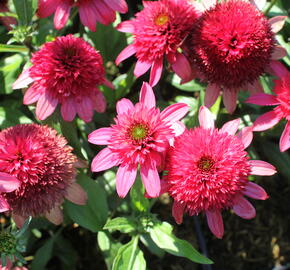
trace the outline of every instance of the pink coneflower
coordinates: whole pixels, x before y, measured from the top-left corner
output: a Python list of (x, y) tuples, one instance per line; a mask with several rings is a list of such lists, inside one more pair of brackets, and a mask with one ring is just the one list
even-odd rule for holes
[(70, 10), (73, 6), (77, 6), (79, 11), (79, 15), (82, 23), (86, 26), (92, 31), (96, 31), (96, 23), (99, 22), (106, 25), (111, 23), (115, 21), (116, 17), (115, 12), (125, 13), (129, 10), (125, 1), (126, 0), (39, 0), (38, 11), (37, 13), (40, 18), (44, 18), (49, 16), (55, 13), (54, 18), (54, 24), (55, 28), (59, 30), (65, 26), (69, 18)]
[(150, 197), (157, 197), (160, 191), (160, 180), (157, 168), (162, 166), (165, 152), (169, 145), (169, 140), (172, 141), (175, 136), (183, 132), (184, 127), (179, 120), (188, 112), (188, 105), (181, 103), (173, 104), (161, 112), (155, 105), (155, 97), (152, 89), (147, 83), (143, 83), (140, 95), (139, 102), (134, 106), (130, 100), (124, 98), (117, 103), (117, 111), (118, 115), (115, 119), (115, 124), (108, 128), (101, 128), (93, 132), (89, 136), (89, 142), (99, 145), (109, 145), (106, 148), (99, 152), (92, 162), (92, 171), (97, 172), (101, 171), (120, 165), (117, 173), (116, 180), (117, 193), (121, 197), (125, 197), (135, 180), (139, 165), (140, 167), (141, 178), (146, 190)]
[(15, 191), (8, 193), (2, 193), (12, 211), (14, 219), (20, 226), (28, 216), (36, 216), (43, 215), (53, 223), (58, 224), (62, 222), (62, 214), (60, 206), (65, 198), (77, 204), (85, 204), (86, 199), (86, 195), (81, 186), (75, 183), (77, 158), (72, 152), (72, 148), (67, 145), (67, 141), (53, 129), (47, 126), (42, 126), (35, 124), (22, 124), (6, 129), (0, 132), (0, 168), (1, 172), (10, 174), (16, 177), (21, 183), (20, 187)]
[(257, 118), (254, 124), (254, 131), (263, 131), (273, 127), (275, 125), (284, 117), (287, 121), (286, 126), (281, 136), (280, 141), (280, 151), (283, 152), (290, 148), (290, 87), (290, 72), (286, 76), (280, 79), (275, 81), (275, 86), (274, 91), (276, 95), (271, 95), (263, 93), (259, 93), (251, 96), (245, 102), (264, 106), (279, 105), (271, 111), (264, 114)]
[(263, 91), (262, 87), (259, 82), (259, 76), (278, 65), (276, 60), (286, 55), (285, 50), (281, 47), (275, 47), (274, 33), (278, 32), (282, 27), (285, 20), (283, 16), (273, 18), (268, 21), (264, 14), (258, 10), (255, 6), (246, 1), (240, 0), (229, 0), (214, 5), (201, 16), (187, 44), (188, 53), (194, 67), (198, 70), (201, 78), (209, 82), (206, 93), (205, 102), (208, 107), (212, 106), (222, 90), (223, 92), (223, 100), (228, 112), (232, 113), (236, 107), (237, 94), (241, 89), (253, 92), (259, 92)]
[(118, 64), (135, 53), (138, 60), (134, 70), (134, 75), (138, 77), (144, 74), (151, 68), (150, 79), (150, 85), (153, 86), (157, 84), (161, 76), (164, 57), (166, 57), (172, 68), (184, 81), (188, 81), (191, 77), (191, 68), (189, 63), (185, 56), (178, 51), (192, 28), (193, 24), (198, 17), (198, 13), (192, 4), (185, 0), (175, 1), (177, 0), (162, 0), (154, 2), (148, 1), (143, 1), (144, 9), (135, 15), (136, 17), (132, 20), (123, 22), (117, 27), (118, 31), (132, 33), (134, 37), (133, 43), (124, 49), (119, 55), (116, 60), (116, 64)]
[(105, 99), (103, 95), (96, 86), (103, 84), (113, 87), (105, 78), (105, 72), (101, 55), (91, 46), (82, 39), (69, 35), (62, 37), (58, 37), (55, 41), (46, 43), (39, 51), (34, 54), (31, 60), (33, 66), (24, 71), (13, 85), (13, 89), (19, 89), (27, 86), (33, 83), (25, 94), (23, 103), (27, 105), (37, 102), (36, 111), (36, 115), (40, 120), (44, 120), (53, 113), (59, 103), (61, 106), (61, 115), (65, 121), (72, 121), (77, 113), (86, 123), (92, 120), (94, 109), (98, 112), (104, 112), (106, 107)]
[[(6, 16), (1, 16), (0, 19), (1, 23), (9, 30), (13, 29), (12, 28), (11, 25), (16, 25), (17, 23), (16, 19), (12, 17)], [(7, 5), (8, 5), (8, 0), (0, 0), (0, 12), (8, 12), (10, 11)]]
[(248, 175), (272, 175), (276, 172), (274, 167), (266, 162), (258, 160), (250, 160), (245, 149), (252, 142), (252, 127), (247, 127), (236, 134), (241, 119), (238, 119), (228, 122), (220, 129), (215, 128), (212, 114), (206, 107), (202, 106), (199, 112), (199, 118), (200, 126), (185, 132), (175, 139), (174, 146), (169, 149), (166, 169), (168, 172), (164, 179), (165, 188), (173, 198), (174, 202), (172, 212), (177, 223), (182, 223), (183, 213), (187, 212), (191, 215), (197, 215), (202, 212), (205, 212), (209, 228), (216, 237), (222, 238), (224, 231), (221, 210), (230, 208), (238, 215), (243, 218), (248, 219), (255, 217), (255, 209), (251, 204), (244, 196), (262, 200), (268, 197), (265, 191), (258, 185), (248, 180)]

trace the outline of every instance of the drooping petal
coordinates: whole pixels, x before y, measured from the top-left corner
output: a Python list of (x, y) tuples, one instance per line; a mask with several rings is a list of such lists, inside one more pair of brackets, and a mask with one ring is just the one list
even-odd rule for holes
[(134, 76), (138, 78), (139, 77), (146, 73), (150, 68), (152, 65), (152, 63), (147, 62), (143, 62), (139, 60), (136, 63), (134, 70)]
[(276, 33), (280, 31), (283, 27), (287, 18), (287, 16), (276, 16), (274, 17), (270, 19), (269, 18), (269, 23), (271, 26), (271, 28), (272, 32)]
[(58, 100), (50, 95), (49, 93), (45, 92), (39, 99), (37, 103), (36, 110), (36, 115), (39, 120), (44, 120), (53, 113), (57, 106), (58, 102)]
[(258, 79), (256, 80), (252, 83), (248, 83), (247, 88), (249, 91), (251, 95), (259, 93), (264, 93), (264, 90), (262, 85)]
[(93, 114), (93, 105), (92, 100), (88, 97), (84, 96), (80, 101), (81, 102), (78, 102), (76, 107), (77, 111), (78, 114), (80, 118), (86, 122), (90, 122), (92, 120)]
[(95, 32), (96, 30), (96, 23), (97, 19), (95, 10), (93, 9), (91, 4), (87, 3), (82, 3), (84, 4), (79, 5), (79, 13), (80, 19), (83, 25), (87, 26), (91, 31)]
[(133, 25), (132, 21), (128, 20), (126, 21), (124, 21), (118, 24), (116, 28), (118, 31), (128, 33), (134, 33), (135, 29), (134, 28), (134, 23)]
[(11, 192), (19, 188), (20, 184), (19, 180), (15, 177), (9, 174), (0, 172), (0, 193), (3, 192)]
[(205, 98), (204, 102), (206, 107), (211, 108), (209, 107), (213, 106), (217, 99), (220, 94), (221, 90), (220, 87), (215, 84), (208, 84), (205, 94)]
[(26, 219), (28, 218), (26, 217), (25, 217), (18, 215), (14, 213), (12, 213), (12, 219), (13, 219), (15, 223), (18, 228), (22, 228), (24, 224)]
[(171, 126), (172, 130), (173, 129), (175, 136), (179, 136), (180, 135), (185, 131), (186, 127), (182, 122), (178, 121), (174, 122)]
[(206, 9), (208, 10), (216, 5), (217, 1), (216, 3), (216, 0), (203, 0), (202, 3), (202, 4), (205, 8)]
[(9, 205), (4, 197), (1, 196), (1, 193), (0, 195), (0, 213), (8, 211), (10, 209)]
[(175, 103), (177, 104), (173, 104), (164, 109), (161, 113), (161, 117), (163, 121), (171, 122), (175, 122), (178, 121), (186, 115), (189, 109), (189, 107), (187, 104), (183, 103)]
[(142, 87), (140, 92), (139, 101), (147, 107), (150, 108), (154, 108), (156, 106), (156, 102), (154, 93), (152, 88), (147, 82), (143, 82)]
[(224, 228), (222, 216), (220, 210), (211, 211), (207, 210), (209, 211), (206, 211), (207, 222), (209, 227), (211, 231), (217, 238), (221, 239), (223, 236), (224, 232)]
[(107, 79), (105, 77), (105, 80), (103, 84), (104, 85), (108, 87), (109, 88), (113, 89), (114, 91), (115, 87), (114, 84)]
[(62, 118), (66, 121), (70, 122), (71, 121), (75, 118), (76, 114), (76, 105), (73, 99), (69, 98), (65, 100), (64, 100), (61, 106), (61, 112)]
[(259, 93), (252, 95), (244, 102), (249, 103), (263, 106), (267, 106), (276, 105), (280, 104), (280, 103), (274, 95), (267, 94), (263, 93)]
[(283, 64), (276, 60), (271, 60), (270, 63), (269, 73), (277, 77), (286, 77), (289, 72), (288, 70)]
[(264, 200), (268, 198), (269, 197), (264, 189), (260, 186), (252, 182), (248, 182), (245, 187), (245, 191), (244, 189), (243, 194), (251, 198), (260, 200)]
[(27, 87), (27, 86), (33, 82), (34, 82), (34, 79), (30, 77), (29, 71), (29, 67), (28, 69), (24, 70), (13, 84), (12, 87), (14, 89), (19, 89)]
[(201, 106), (199, 110), (198, 118), (199, 120), (200, 126), (205, 129), (213, 129), (215, 127), (214, 122), (214, 118), (212, 114), (207, 107), (203, 106)]
[(59, 0), (39, 0), (38, 3), (38, 7), (37, 14), (40, 18), (44, 18), (49, 16), (53, 14), (54, 13), (56, 9), (59, 4)]
[(149, 83), (152, 87), (156, 85), (159, 81), (161, 77), (163, 66), (163, 58), (161, 58), (153, 62), (151, 69)]
[(191, 66), (188, 60), (183, 54), (178, 52), (177, 54), (176, 52), (176, 60), (175, 62), (171, 64), (171, 66), (174, 72), (182, 79), (182, 83), (185, 83), (190, 81), (192, 76), (192, 71)]
[(263, 131), (273, 127), (275, 125), (281, 120), (281, 117), (277, 115), (278, 114), (274, 111), (270, 111), (258, 117), (254, 123), (254, 131)]
[(251, 174), (253, 175), (270, 176), (275, 174), (276, 172), (276, 171), (275, 167), (267, 162), (259, 160), (249, 160), (249, 163), (251, 167)]
[(87, 194), (81, 186), (77, 183), (73, 183), (65, 189), (67, 193), (65, 197), (68, 200), (74, 203), (74, 204), (81, 205), (85, 205), (87, 200)]
[(54, 25), (57, 30), (59, 30), (65, 26), (68, 20), (70, 12), (71, 4), (66, 0), (65, 1), (61, 1), (58, 5), (55, 12), (54, 19)]
[(287, 51), (284, 47), (280, 46), (276, 45), (278, 46), (275, 46), (274, 51), (272, 54), (271, 58), (274, 60), (282, 59), (283, 57), (287, 56)]
[(260, 10), (262, 10), (266, 3), (266, 0), (250, 0), (250, 2), (254, 5)]
[(183, 214), (185, 206), (185, 205), (178, 203), (180, 202), (175, 201), (173, 202), (172, 211), (172, 215), (174, 218), (177, 224), (181, 224), (183, 220)]
[(94, 12), (95, 12), (98, 19), (101, 23), (107, 25), (115, 21), (116, 17), (115, 12), (104, 0), (93, 0), (91, 1), (91, 5), (92, 9), (93, 7), (95, 8)]
[(223, 102), (228, 112), (231, 114), (235, 111), (237, 104), (237, 95), (238, 91), (235, 89), (224, 89), (223, 94)]
[(241, 130), (236, 136), (241, 140), (244, 145), (245, 148), (247, 148), (251, 143), (253, 139), (253, 128), (251, 125), (250, 127), (246, 127)]
[(45, 217), (51, 222), (56, 225), (60, 225), (63, 221), (63, 215), (62, 211), (59, 206), (55, 206), (54, 208), (49, 211), (49, 212), (45, 214)]
[(126, 48), (122, 50), (118, 56), (115, 61), (116, 65), (118, 65), (124, 60), (128, 58), (137, 52), (136, 51), (136, 50), (133, 44), (130, 45), (126, 47)]
[(121, 13), (126, 13), (128, 11), (128, 7), (125, 1), (126, 0), (104, 0), (108, 6), (112, 9)]
[(97, 90), (96, 94), (91, 97), (92, 98), (93, 108), (97, 111), (95, 112), (101, 113), (105, 112), (106, 108), (106, 100), (102, 92), (97, 89)]
[(35, 85), (32, 85), (25, 93), (24, 95), (23, 102), (24, 105), (29, 105), (35, 103), (40, 98), (41, 94), (41, 93), (37, 88)]
[(88, 139), (89, 142), (93, 144), (100, 145), (108, 145), (110, 139), (113, 133), (113, 129), (111, 128), (102, 128), (98, 129), (89, 134)]
[(132, 186), (136, 178), (137, 172), (137, 165), (125, 165), (123, 166), (121, 165), (118, 170), (117, 172), (116, 179), (116, 189), (119, 196), (119, 197), (124, 198), (127, 194)]
[(91, 169), (93, 172), (97, 172), (109, 169), (112, 167), (116, 166), (119, 164), (119, 160), (113, 152), (107, 147), (106, 148), (100, 151), (95, 157), (92, 162)]
[(255, 209), (249, 201), (242, 196), (238, 196), (234, 201), (233, 210), (237, 215), (245, 219), (251, 219), (255, 217), (256, 215), (256, 211)]
[(283, 152), (290, 148), (290, 126), (289, 121), (288, 121), (280, 138), (279, 147), (280, 145), (280, 151)]
[(225, 133), (227, 133), (231, 135), (234, 135), (237, 131), (239, 127), (240, 123), (240, 119), (239, 118), (228, 122), (224, 124), (222, 128), (221, 127), (220, 132)]
[(129, 100), (125, 98), (122, 98), (122, 99), (118, 101), (116, 106), (117, 114), (121, 114), (126, 113), (129, 111), (133, 110), (134, 108), (134, 107), (133, 103)]

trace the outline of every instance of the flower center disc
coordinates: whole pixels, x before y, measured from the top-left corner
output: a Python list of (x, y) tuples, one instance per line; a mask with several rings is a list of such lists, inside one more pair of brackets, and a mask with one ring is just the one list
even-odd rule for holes
[(214, 160), (210, 157), (206, 156), (202, 157), (200, 159), (197, 163), (198, 168), (202, 171), (207, 172), (208, 172), (212, 169), (214, 164)]
[(147, 135), (148, 130), (147, 127), (141, 124), (136, 124), (138, 125), (133, 126), (131, 130), (131, 133), (132, 139), (136, 140), (140, 140), (144, 139)]
[(169, 20), (169, 16), (166, 14), (161, 14), (157, 16), (154, 21), (156, 25), (161, 26), (165, 25)]

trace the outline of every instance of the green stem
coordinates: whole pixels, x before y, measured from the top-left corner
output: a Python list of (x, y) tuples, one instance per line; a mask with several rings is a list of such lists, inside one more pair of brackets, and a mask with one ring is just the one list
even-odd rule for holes
[(277, 1), (278, 0), (272, 0), (270, 4), (266, 10), (265, 9), (264, 15), (266, 16), (270, 11)]

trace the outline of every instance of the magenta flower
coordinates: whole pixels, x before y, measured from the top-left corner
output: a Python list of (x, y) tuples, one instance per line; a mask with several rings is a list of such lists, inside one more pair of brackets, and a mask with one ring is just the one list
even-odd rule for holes
[(123, 98), (117, 104), (117, 111), (118, 115), (115, 119), (115, 124), (108, 128), (101, 128), (93, 132), (89, 136), (89, 142), (99, 145), (109, 145), (105, 149), (101, 150), (93, 160), (91, 168), (95, 172), (106, 170), (114, 166), (120, 165), (116, 177), (116, 182), (117, 192), (120, 197), (125, 197), (135, 180), (139, 165), (142, 181), (149, 196), (154, 197), (158, 196), (160, 189), (160, 179), (158, 173), (158, 167), (162, 166), (164, 160), (164, 156), (169, 144), (175, 137), (183, 132), (185, 126), (179, 121), (188, 111), (188, 106), (183, 103), (179, 103), (171, 105), (161, 112), (155, 106), (155, 97), (152, 89), (147, 83), (143, 83), (140, 95), (139, 102), (134, 106), (130, 100)]
[(264, 200), (268, 197), (265, 191), (258, 185), (248, 180), (248, 175), (272, 175), (276, 172), (274, 167), (270, 164), (266, 162), (258, 160), (250, 160), (245, 150), (251, 142), (253, 137), (252, 127), (247, 127), (242, 130), (236, 135), (237, 130), (240, 123), (240, 119), (233, 120), (228, 122), (220, 129), (215, 128), (213, 116), (207, 108), (202, 106), (199, 111), (199, 117), (200, 127), (197, 127), (192, 130), (187, 130), (175, 139), (174, 145), (168, 152), (167, 164), (165, 168), (168, 172), (162, 181), (164, 185), (163, 191), (168, 191), (170, 195), (174, 200), (172, 211), (173, 216), (178, 224), (182, 223), (183, 213), (186, 212), (190, 215), (197, 215), (202, 212), (205, 212), (209, 228), (216, 237), (222, 238), (224, 230), (221, 210), (230, 208), (239, 216), (246, 219), (250, 219), (255, 217), (255, 209), (251, 204), (244, 196), (256, 199)]
[(39, 120), (44, 120), (54, 112), (59, 103), (61, 106), (61, 115), (65, 121), (72, 121), (77, 113), (85, 122), (91, 122), (94, 110), (98, 112), (104, 112), (106, 107), (105, 99), (103, 95), (96, 86), (103, 84), (113, 88), (112, 84), (105, 79), (105, 72), (101, 55), (90, 45), (81, 38), (77, 38), (71, 35), (66, 36), (57, 38), (52, 42), (46, 43), (38, 52), (34, 53), (31, 60), (32, 66), (24, 71), (13, 85), (13, 89), (18, 89), (26, 87), (33, 83), (25, 93), (23, 103), (27, 105), (37, 102), (36, 109), (36, 115)]
[(49, 16), (55, 13), (54, 18), (54, 24), (55, 28), (59, 30), (65, 26), (68, 20), (71, 8), (76, 5), (78, 7), (80, 19), (83, 25), (87, 26), (91, 31), (96, 31), (96, 23), (99, 22), (106, 25), (111, 23), (115, 21), (116, 17), (115, 12), (126, 13), (128, 9), (127, 5), (125, 1), (126, 0), (63, 0), (39, 0), (38, 9), (37, 13), (40, 18), (44, 18)]
[(272, 110), (258, 117), (254, 123), (254, 131), (263, 131), (271, 128), (279, 122), (283, 118), (287, 119), (287, 123), (283, 132), (281, 136), (279, 145), (280, 147), (280, 151), (283, 152), (290, 148), (290, 105), (290, 72), (284, 77), (279, 80), (276, 80), (274, 90), (276, 96), (263, 93), (259, 93), (251, 96), (245, 102), (265, 106), (270, 106), (279, 105)]
[(280, 72), (281, 64), (276, 59), (283, 58), (286, 54), (286, 50), (280, 46), (276, 46), (275, 41), (274, 34), (282, 28), (286, 18), (285, 16), (274, 17), (269, 20), (252, 4), (244, 0), (228, 0), (216, 4), (216, 1), (210, 1), (212, 5), (204, 12), (188, 40), (187, 45), (188, 58), (190, 59), (198, 77), (209, 82), (206, 92), (205, 103), (207, 107), (211, 107), (223, 90), (223, 101), (227, 111), (231, 113), (235, 110), (238, 92), (241, 90), (248, 90), (252, 93), (263, 92), (263, 89), (259, 82), (259, 76), (266, 72), (270, 72), (276, 75)]
[[(0, 178), (1, 192), (1, 204), (4, 198), (13, 214), (13, 218), (20, 227), (28, 216), (37, 216), (42, 215), (55, 224), (60, 224), (62, 221), (62, 214), (60, 206), (65, 198), (77, 204), (85, 204), (86, 200), (86, 193), (76, 181), (76, 172), (77, 158), (72, 152), (72, 148), (67, 145), (67, 141), (54, 130), (47, 126), (42, 126), (35, 124), (22, 124), (6, 129), (0, 132), (0, 171), (5, 181), (10, 181), (9, 185)], [(3, 173), (7, 173), (17, 178), (19, 182), (5, 177)], [(4, 191), (7, 187), (7, 192)]]
[(185, 0), (175, 1), (177, 0), (161, 0), (159, 1), (143, 1), (144, 9), (140, 12), (136, 14), (134, 19), (129, 21), (125, 21), (118, 25), (117, 29), (122, 32), (132, 33), (134, 37), (134, 41), (120, 53), (116, 60), (117, 65), (127, 58), (135, 54), (138, 60), (134, 70), (134, 75), (138, 77), (144, 74), (151, 68), (150, 79), (149, 85), (153, 86), (157, 84), (162, 74), (164, 56), (166, 57), (175, 73), (181, 77), (184, 82), (191, 80), (191, 68), (189, 63), (185, 56), (178, 51), (192, 28), (193, 24), (198, 17), (198, 13), (192, 4)]

